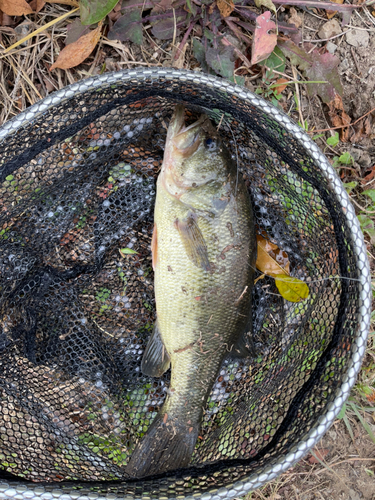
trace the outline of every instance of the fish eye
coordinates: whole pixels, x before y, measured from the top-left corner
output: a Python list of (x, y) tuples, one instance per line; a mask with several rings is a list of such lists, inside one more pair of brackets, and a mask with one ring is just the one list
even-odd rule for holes
[(217, 145), (216, 141), (211, 138), (207, 138), (205, 142), (206, 147), (210, 150), (212, 150), (216, 149)]

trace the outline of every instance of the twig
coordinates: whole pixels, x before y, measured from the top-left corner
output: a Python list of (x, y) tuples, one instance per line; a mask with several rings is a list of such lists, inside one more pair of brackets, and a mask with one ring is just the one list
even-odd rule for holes
[(193, 19), (190, 24), (183, 38), (176, 51), (176, 53), (174, 57), (174, 60), (177, 60), (181, 53), (183, 48), (185, 45), (190, 34), (190, 33), (195, 25), (196, 21), (196, 19)]
[(339, 34), (338, 34), (326, 39), (312, 40), (303, 40), (303, 42), (310, 43), (317, 43), (329, 41), (333, 39), (337, 38), (344, 35), (348, 32), (352, 30), (353, 28), (347, 30), (346, 31)]
[(307, 133), (312, 134), (339, 129), (347, 128), (349, 126), (353, 126), (356, 124), (365, 117), (374, 111), (375, 111), (375, 107), (363, 115), (354, 122), (350, 124), (334, 127), (323, 129), (312, 130)]
[(293, 65), (292, 64), (292, 69), (293, 75), (295, 82), (294, 82), (296, 90), (296, 94), (298, 103), (298, 111), (300, 119), (301, 124), (302, 125), (300, 126), (304, 128), (304, 120), (301, 108), (301, 104), (299, 92), (299, 83), (297, 82), (297, 78), (295, 66)]
[[(350, 458), (339, 462), (333, 463), (335, 464), (330, 464), (330, 467), (338, 466), (339, 465), (347, 462), (354, 461), (375, 461), (375, 458), (362, 458), (356, 457), (358, 458)], [(324, 469), (315, 472), (315, 474), (319, 474), (322, 472), (324, 472)]]
[(42, 26), (33, 32), (29, 34), (25, 37), (13, 44), (9, 47), (4, 50), (4, 54), (8, 52), (14, 48), (18, 47), (21, 44), (38, 34), (44, 31), (48, 28), (63, 20), (79, 10), (79, 8), (76, 8), (70, 11)]
[(363, 74), (361, 72), (360, 66), (359, 68), (358, 62), (355, 55), (353, 47), (349, 48), (351, 49), (351, 53), (356, 67), (359, 75)]

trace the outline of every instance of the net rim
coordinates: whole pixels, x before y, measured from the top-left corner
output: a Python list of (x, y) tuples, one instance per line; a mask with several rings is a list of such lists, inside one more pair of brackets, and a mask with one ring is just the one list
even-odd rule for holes
[[(148, 79), (156, 80), (166, 79), (190, 82), (233, 95), (239, 100), (245, 101), (271, 117), (299, 142), (309, 156), (313, 158), (316, 164), (327, 181), (328, 186), (340, 205), (350, 228), (359, 273), (359, 280), (362, 287), (359, 299), (361, 306), (359, 310), (356, 338), (353, 344), (353, 355), (343, 381), (336, 391), (335, 399), (326, 407), (325, 412), (317, 421), (314, 427), (287, 453), (281, 455), (262, 470), (223, 488), (187, 495), (179, 494), (178, 499), (193, 500), (199, 498), (203, 500), (213, 500), (228, 499), (243, 495), (262, 486), (290, 468), (293, 464), (302, 459), (327, 431), (340, 411), (350, 392), (359, 372), (365, 351), (370, 322), (371, 304), (371, 277), (363, 235), (353, 207), (348, 195), (335, 171), (321, 151), (308, 135), (284, 113), (257, 95), (244, 88), (217, 77), (193, 71), (164, 68), (145, 69), (141, 67), (130, 70), (124, 70), (93, 77), (72, 84), (44, 98), (0, 127), (0, 142), (19, 128), (29, 124), (48, 109), (74, 97), (98, 87)], [(110, 493), (101, 495), (91, 492), (74, 490), (71, 485), (60, 489), (63, 483), (51, 484), (51, 488), (36, 484), (0, 480), (0, 493), (7, 498), (40, 498), (44, 500), (59, 498), (66, 500), (96, 498), (97, 500), (112, 499), (141, 500), (147, 497), (128, 494), (124, 497)]]

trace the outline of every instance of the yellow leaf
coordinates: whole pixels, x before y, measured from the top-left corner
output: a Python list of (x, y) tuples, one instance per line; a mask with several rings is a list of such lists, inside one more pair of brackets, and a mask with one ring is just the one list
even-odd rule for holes
[(82, 36), (76, 41), (66, 46), (60, 53), (55, 63), (51, 66), (50, 71), (56, 68), (67, 69), (74, 67), (82, 63), (92, 52), (100, 38), (101, 22), (98, 27), (87, 34)]
[(20, 16), (33, 13), (33, 11), (29, 4), (24, 0), (0, 0), (0, 10), (6, 14), (10, 16)]
[(274, 244), (260, 235), (257, 235), (257, 258), (256, 265), (257, 269), (263, 273), (268, 275), (289, 274), (289, 261), (286, 253), (281, 250)]
[(265, 7), (269, 9), (275, 13), (276, 15), (276, 8), (272, 1), (273, 0), (253, 0), (255, 1), (255, 5), (259, 8), (263, 5)]
[(234, 8), (234, 5), (233, 0), (217, 0), (217, 5), (219, 10), (223, 17), (228, 17), (232, 12)]
[(291, 302), (299, 302), (306, 299), (309, 294), (309, 289), (307, 284), (297, 278), (291, 276), (278, 274), (273, 276), (275, 279), (275, 283), (282, 297)]

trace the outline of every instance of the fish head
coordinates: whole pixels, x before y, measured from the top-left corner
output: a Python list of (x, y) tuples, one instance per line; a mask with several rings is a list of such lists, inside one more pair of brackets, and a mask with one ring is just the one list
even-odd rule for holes
[(214, 181), (220, 183), (224, 181), (228, 173), (228, 153), (221, 140), (215, 128), (206, 115), (202, 115), (197, 121), (190, 125), (185, 125), (185, 113), (183, 105), (177, 105), (168, 129), (162, 170), (163, 184), (173, 196), (179, 197), (188, 190), (198, 189)]

